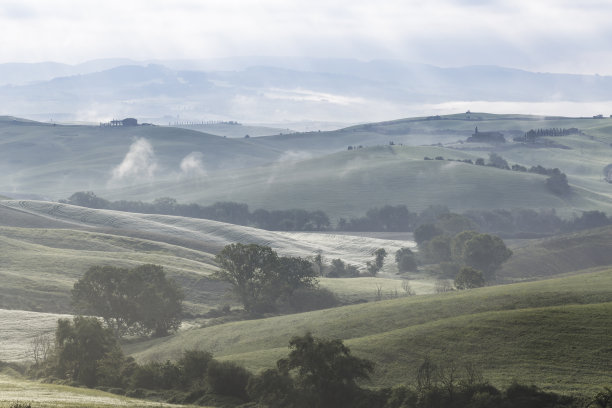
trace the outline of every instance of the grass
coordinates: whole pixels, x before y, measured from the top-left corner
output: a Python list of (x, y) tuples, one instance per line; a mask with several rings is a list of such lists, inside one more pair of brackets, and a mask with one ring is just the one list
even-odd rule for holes
[[(331, 218), (360, 216), (373, 207), (404, 204), (413, 211), (419, 211), (431, 205), (443, 204), (454, 210), (508, 208), (554, 208), (567, 215), (579, 209), (612, 211), (612, 197), (577, 186), (569, 197), (559, 197), (549, 192), (545, 185), (546, 177), (541, 175), (509, 171), (463, 163), (436, 160), (426, 161), (422, 158), (439, 156), (456, 159), (487, 157), (489, 153), (460, 151), (433, 147), (380, 146), (343, 152), (297, 162), (289, 162), (219, 174), (211, 174), (206, 178), (178, 183), (158, 183), (152, 191), (149, 185), (101, 193), (110, 198), (128, 197), (134, 199), (153, 200), (157, 195), (178, 197), (185, 202), (197, 202), (206, 205), (219, 201), (247, 202), (252, 209), (261, 208), (274, 209), (303, 208), (309, 210), (323, 209)], [(199, 192), (206, 191), (206, 196)]]
[(127, 346), (126, 350), (140, 360), (176, 358), (183, 350), (194, 348), (209, 350), (219, 357), (240, 362), (255, 370), (272, 367), (277, 359), (285, 355), (290, 337), (310, 331), (319, 336), (343, 339), (359, 355), (371, 359), (378, 364), (373, 386), (389, 386), (413, 381), (416, 368), (427, 354), (441, 360), (469, 361), (476, 364), (496, 385), (506, 385), (515, 378), (541, 385), (548, 389), (563, 392), (581, 390), (587, 393), (611, 380), (607, 363), (612, 356), (608, 327), (612, 324), (612, 294), (609, 290), (612, 279), (612, 270), (576, 276), (436, 295), (428, 295), (369, 303), (295, 315), (232, 323), (182, 332), (172, 337)]
[[(193, 313), (201, 313), (228, 301), (225, 297), (227, 285), (209, 278), (210, 273), (217, 269), (212, 258), (228, 243), (237, 242), (270, 245), (282, 255), (309, 257), (320, 249), (328, 260), (339, 258), (363, 268), (366, 261), (372, 260), (374, 250), (383, 247), (391, 254), (402, 247), (415, 245), (412, 241), (382, 239), (345, 235), (334, 235), (315, 233), (291, 233), (273, 232), (211, 221), (159, 215), (135, 214), (90, 209), (48, 202), (18, 201), (4, 201), (1, 206), (9, 219), (13, 213), (19, 215), (25, 224), (48, 228), (0, 227), (0, 278), (4, 281), (0, 291), (0, 307), (61, 313), (70, 313), (69, 297), (72, 286), (89, 267), (95, 265), (111, 265), (123, 267), (132, 267), (145, 263), (161, 264), (167, 273), (185, 288), (188, 310)], [(351, 296), (362, 296), (360, 291)]]
[(12, 375), (0, 374), (0, 407), (7, 408), (13, 403), (30, 403), (33, 408), (83, 407), (100, 408), (118, 406), (136, 408), (167, 407), (179, 406), (175, 405), (129, 398), (91, 389), (70, 387), (61, 385), (45, 384), (39, 382), (26, 380)]
[(600, 228), (562, 235), (542, 240), (531, 240), (526, 244), (513, 250), (513, 256), (505, 263), (497, 275), (501, 282), (541, 279), (556, 275), (593, 268), (604, 267), (612, 265), (612, 252), (609, 245), (612, 241), (612, 226)]

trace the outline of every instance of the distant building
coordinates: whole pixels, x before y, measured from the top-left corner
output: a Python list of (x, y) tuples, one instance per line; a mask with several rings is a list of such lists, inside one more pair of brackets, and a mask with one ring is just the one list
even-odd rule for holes
[(102, 127), (106, 127), (111, 126), (109, 127), (130, 126), (138, 126), (138, 124), (137, 119), (133, 118), (126, 118), (121, 120), (114, 119), (109, 122), (105, 123), (100, 123), (101, 128)]
[(475, 131), (473, 135), (466, 140), (466, 142), (479, 143), (504, 143), (506, 142), (505, 138), (502, 133), (495, 131), (483, 132), (479, 132), (478, 127), (475, 127)]

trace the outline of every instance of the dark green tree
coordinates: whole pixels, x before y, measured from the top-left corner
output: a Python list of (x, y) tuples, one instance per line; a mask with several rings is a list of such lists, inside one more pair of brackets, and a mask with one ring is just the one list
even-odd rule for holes
[(484, 286), (485, 283), (482, 272), (479, 271), (471, 267), (463, 267), (459, 272), (456, 277), (454, 283), (456, 288), (460, 290), (476, 288)]
[(270, 401), (284, 401), (286, 407), (334, 408), (353, 407), (357, 405), (358, 399), (362, 391), (357, 384), (358, 380), (368, 379), (374, 367), (372, 362), (351, 355), (349, 348), (345, 346), (341, 340), (327, 340), (315, 338), (310, 334), (294, 337), (290, 342), (290, 353), (288, 358), (277, 361), (277, 370), (265, 372), (252, 382), (249, 388), (251, 393), (259, 402)]
[(506, 247), (504, 243), (499, 237), (487, 234), (478, 234), (466, 242), (463, 254), (465, 264), (483, 272), (486, 281), (493, 277), (495, 271), (512, 255), (512, 251)]
[[(76, 316), (72, 321), (68, 319), (59, 319), (56, 331), (56, 360), (53, 367), (56, 374), (59, 378), (66, 378), (87, 386), (92, 387), (100, 384), (100, 371), (109, 371), (115, 373), (115, 378), (121, 371), (121, 366), (124, 362), (123, 355), (112, 330), (104, 327), (95, 317)], [(106, 368), (101, 370), (102, 366)]]
[(296, 289), (316, 287), (318, 282), (317, 273), (310, 262), (302, 258), (288, 257), (279, 257), (270, 247), (253, 244), (244, 244), (237, 243), (228, 245), (215, 257), (220, 269), (213, 275), (217, 278), (231, 284), (235, 294), (248, 312), (264, 312), (273, 310), (278, 299), (291, 296)]
[(78, 313), (93, 315), (102, 317), (108, 327), (112, 328), (116, 335), (120, 336), (130, 333), (145, 335), (164, 336), (180, 327), (181, 319), (183, 294), (179, 287), (171, 280), (166, 279), (165, 274), (162, 267), (157, 265), (143, 265), (133, 269), (119, 268), (108, 266), (93, 266), (74, 285), (72, 292), (72, 298), (73, 306)]
[(570, 191), (570, 187), (568, 183), (567, 177), (564, 173), (558, 172), (554, 172), (546, 181), (546, 185), (549, 190), (554, 194), (561, 196), (568, 195)]
[(410, 248), (402, 248), (395, 252), (395, 260), (398, 266), (398, 270), (401, 272), (410, 271), (417, 271), (417, 265), (416, 258), (413, 252)]
[(416, 228), (414, 232), (414, 238), (419, 246), (435, 237), (436, 236), (441, 235), (445, 232), (433, 224), (429, 223), (427, 224), (423, 224)]

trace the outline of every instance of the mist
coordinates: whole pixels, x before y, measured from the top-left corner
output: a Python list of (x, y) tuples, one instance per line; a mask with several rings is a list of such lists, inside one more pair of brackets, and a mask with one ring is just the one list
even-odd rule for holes
[(151, 143), (144, 138), (140, 138), (133, 142), (130, 147), (122, 162), (112, 170), (112, 176), (108, 182), (109, 186), (125, 184), (133, 184), (153, 181), (158, 167), (156, 156)]

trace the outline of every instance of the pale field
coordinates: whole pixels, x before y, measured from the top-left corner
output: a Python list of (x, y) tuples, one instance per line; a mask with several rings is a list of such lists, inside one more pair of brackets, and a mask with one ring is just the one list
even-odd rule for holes
[(29, 381), (4, 374), (0, 374), (0, 407), (9, 407), (11, 403), (19, 402), (32, 404), (36, 408), (75, 407), (113, 407), (117, 406), (126, 407), (178, 407), (178, 405), (128, 398), (112, 394), (90, 389), (40, 383), (35, 381)]
[(11, 362), (32, 362), (32, 340), (37, 336), (42, 334), (49, 337), (52, 341), (57, 324), (58, 319), (63, 318), (71, 318), (71, 315), (43, 313), (15, 310), (10, 310), (0, 309), (0, 326), (3, 328), (0, 332), (0, 360)]
[(108, 210), (99, 210), (42, 201), (1, 201), (1, 205), (41, 216), (74, 224), (75, 226), (106, 227), (152, 233), (199, 241), (221, 246), (236, 242), (269, 245), (281, 255), (305, 257), (315, 255), (319, 250), (329, 260), (339, 258), (347, 262), (364, 268), (366, 261), (373, 260), (373, 253), (379, 248), (385, 248), (390, 255), (402, 247), (415, 247), (415, 242), (406, 240), (390, 240), (349, 235), (312, 233), (296, 233), (268, 231), (209, 220), (172, 216), (128, 213)]

